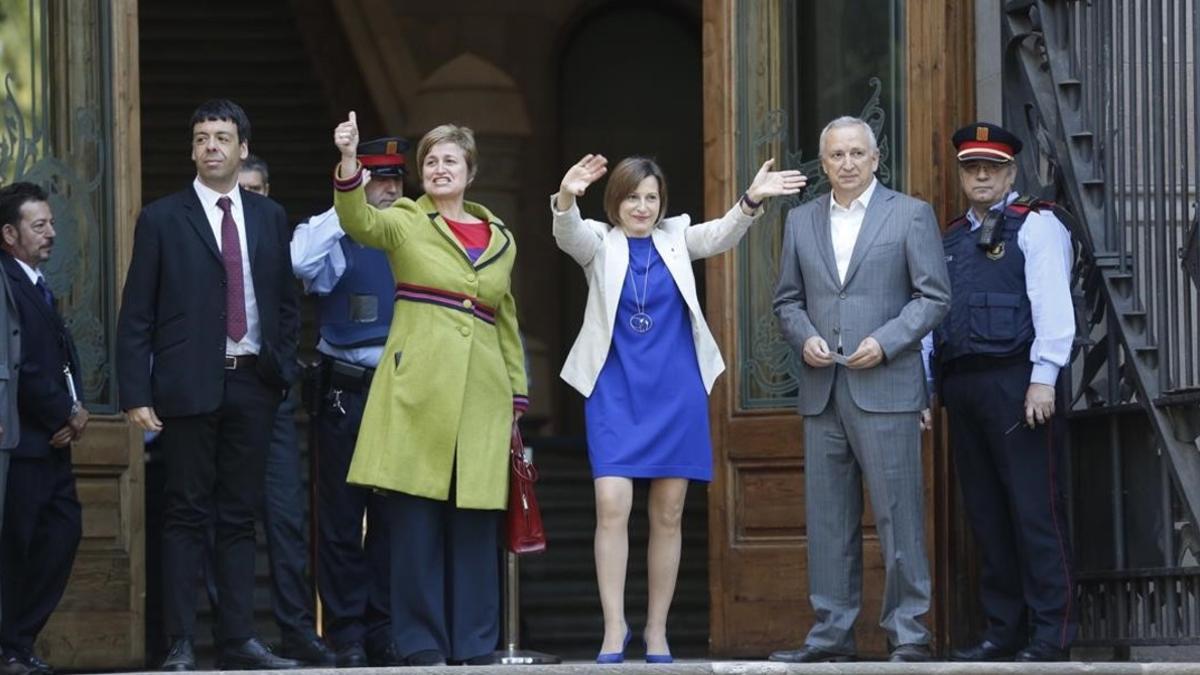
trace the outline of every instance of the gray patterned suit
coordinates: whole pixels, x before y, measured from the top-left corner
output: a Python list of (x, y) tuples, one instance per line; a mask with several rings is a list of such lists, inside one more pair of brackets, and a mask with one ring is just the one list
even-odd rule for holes
[(920, 338), (934, 328), (948, 311), (950, 290), (936, 218), (929, 204), (877, 185), (869, 201), (843, 283), (839, 282), (830, 229), (830, 194), (795, 208), (788, 214), (774, 307), (783, 334), (798, 355), (809, 337), (822, 336), (832, 350), (852, 354), (864, 338), (874, 336), (884, 352), (884, 361), (873, 368), (856, 370), (837, 365), (814, 369), (801, 361), (798, 412), (805, 416), (806, 511), (810, 594), (816, 621), (805, 641), (808, 646), (851, 655), (855, 650), (853, 626), (861, 606), (862, 551), (861, 546), (862, 480), (866, 482), (885, 559), (886, 576), (881, 623), (893, 644), (927, 644), (931, 634), (918, 620), (930, 607), (930, 581), (923, 540), (919, 413), (928, 401), (920, 352)]
[(20, 427), (17, 406), (17, 390), (20, 360), (20, 335), (19, 314), (6, 279), (6, 275), (0, 272), (0, 289), (4, 298), (0, 301), (0, 425), (3, 429), (3, 435), (0, 439), (0, 528), (3, 522), (8, 469), (10, 457), (8, 451), (17, 445), (20, 435)]

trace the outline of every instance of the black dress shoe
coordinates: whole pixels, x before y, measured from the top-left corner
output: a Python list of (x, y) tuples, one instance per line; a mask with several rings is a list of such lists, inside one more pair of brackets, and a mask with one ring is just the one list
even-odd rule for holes
[(17, 656), (9, 654), (2, 654), (0, 657), (0, 675), (28, 675), (29, 671), (28, 667)]
[(838, 653), (806, 645), (798, 649), (790, 650), (783, 650), (772, 652), (769, 657), (769, 661), (796, 663), (841, 662), (851, 662), (856, 660), (856, 656), (852, 654)]
[(928, 644), (907, 643), (899, 645), (893, 649), (889, 657), (889, 662), (926, 662), (932, 660), (932, 654)]
[(407, 656), (404, 661), (406, 666), (442, 666), (447, 664), (445, 658), (438, 650), (421, 650)]
[(337, 651), (335, 661), (336, 667), (341, 668), (359, 668), (368, 666), (368, 658), (361, 643), (356, 642), (344, 646)]
[(195, 669), (195, 660), (192, 639), (182, 638), (173, 641), (166, 657), (161, 665), (160, 670), (165, 671), (191, 671)]
[(20, 660), (26, 666), (28, 675), (55, 675), (54, 668), (49, 664), (32, 653), (22, 655)]
[(218, 668), (222, 670), (283, 670), (300, 668), (301, 664), (295, 660), (278, 656), (271, 652), (269, 648), (256, 638), (250, 638), (238, 644), (223, 648), (218, 659)]
[(494, 653), (489, 653), (472, 657), (471, 657), (461, 661), (461, 665), (470, 666), (479, 666), (492, 665), (496, 663), (496, 657)]
[(366, 656), (368, 664), (373, 667), (396, 667), (403, 666), (405, 663), (396, 650), (394, 644), (389, 641), (384, 645), (373, 648), (368, 651)]
[(336, 666), (336, 655), (318, 636), (312, 635), (307, 637), (295, 634), (285, 636), (276, 652), (280, 656), (298, 661), (303, 665), (316, 666)]
[(952, 650), (949, 657), (951, 661), (980, 662), (1011, 661), (1017, 649), (1002, 647), (984, 639), (979, 644)]
[(1028, 646), (1016, 654), (1014, 660), (1020, 662), (1043, 662), (1066, 661), (1069, 655), (1068, 649), (1059, 647), (1040, 641), (1034, 641)]

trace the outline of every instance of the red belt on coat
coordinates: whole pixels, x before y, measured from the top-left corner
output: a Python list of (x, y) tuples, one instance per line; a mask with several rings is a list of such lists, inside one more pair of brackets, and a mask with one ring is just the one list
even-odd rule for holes
[(473, 315), (477, 318), (491, 325), (495, 325), (495, 309), (481, 302), (473, 296), (435, 288), (403, 283), (397, 283), (395, 294), (395, 300), (401, 300), (431, 304)]

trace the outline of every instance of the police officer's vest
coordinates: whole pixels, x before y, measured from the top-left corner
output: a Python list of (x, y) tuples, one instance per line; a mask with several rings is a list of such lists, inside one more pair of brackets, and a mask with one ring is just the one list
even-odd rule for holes
[(944, 250), (951, 283), (951, 304), (949, 313), (934, 334), (935, 348), (939, 363), (945, 364), (961, 357), (974, 355), (994, 357), (1014, 356), (1028, 351), (1035, 337), (1032, 312), (1025, 281), (1025, 257), (1018, 244), (1018, 235), (1030, 211), (1054, 208), (1052, 203), (1022, 198), (1006, 207), (998, 224), (995, 244), (987, 250), (978, 246), (978, 228), (973, 232), (965, 214), (951, 223), (943, 238)]
[(395, 285), (386, 254), (380, 250), (366, 247), (345, 236), (339, 241), (346, 260), (346, 269), (331, 293), (319, 297), (320, 335), (329, 344), (342, 349), (383, 345), (386, 341), (393, 314)]

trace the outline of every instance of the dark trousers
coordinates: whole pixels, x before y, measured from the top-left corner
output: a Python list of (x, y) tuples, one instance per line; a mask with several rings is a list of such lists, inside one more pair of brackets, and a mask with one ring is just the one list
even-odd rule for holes
[(266, 422), (273, 419), (280, 400), (280, 392), (266, 386), (252, 369), (225, 371), (225, 388), (221, 408), (209, 414), (166, 418), (158, 441), (162, 451), (166, 470), (163, 545), (164, 617), (167, 635), (174, 639), (194, 636), (197, 591), (196, 583), (204, 553), (209, 518), (215, 521), (214, 573), (218, 597), (216, 634), (226, 641), (241, 641), (253, 636), (253, 600), (255, 573), (255, 514), (262, 500), (267, 450), (273, 426)]
[(1029, 429), (1024, 423), (1024, 402), (1032, 364), (1020, 363), (995, 368), (946, 373), (943, 382), (943, 394), (949, 417), (951, 438), (966, 511), (982, 554), (981, 599), (988, 623), (984, 638), (1000, 646), (1021, 647), (1028, 639), (1066, 648), (1074, 639), (1078, 629), (1063, 474), (1065, 421), (1057, 411), (1050, 424)]
[(399, 493), (388, 493), (384, 499), (391, 527), (391, 599), (392, 631), (398, 655), (406, 657), (420, 651), (433, 650), (452, 660), (464, 660), (489, 654), (496, 649), (499, 635), (500, 583), (498, 537), (500, 511), (461, 509), (454, 505), (454, 490), (447, 501), (432, 500)]
[(264, 505), (264, 521), (272, 583), (272, 608), (275, 619), (284, 635), (290, 634), (307, 639), (315, 636), (310, 587), (308, 582), (305, 507), (307, 499), (306, 487), (301, 478), (300, 456), (296, 433), (295, 416), (298, 394), (294, 388), (280, 405), (274, 420), (273, 434), (267, 456)]
[[(338, 649), (357, 643), (368, 643), (373, 651), (385, 649), (390, 638), (389, 557), (386, 517), (380, 506), (381, 497), (368, 489), (347, 484), (346, 477), (357, 439), (366, 397), (365, 393), (343, 391), (335, 397), (325, 396), (317, 419), (318, 449), (318, 588), (322, 599), (325, 636)], [(365, 539), (363, 529), (364, 513), (367, 520)]]
[[(305, 508), (307, 497), (301, 475), (299, 451), (295, 427), (296, 393), (293, 389), (281, 402), (275, 415), (271, 441), (266, 458), (263, 507), (261, 513), (266, 537), (270, 573), (272, 613), (284, 637), (293, 636), (307, 641), (315, 637), (311, 595), (308, 583)], [(210, 526), (204, 569), (206, 588), (211, 605), (215, 608), (219, 602), (215, 571), (215, 527)], [(213, 636), (220, 643), (221, 635)]]
[(0, 619), (0, 645), (6, 653), (29, 654), (36, 638), (63, 596), (81, 537), (81, 515), (69, 449), (52, 449), (48, 456), (41, 458), (12, 457), (9, 466), (6, 501), (0, 545), (0, 569), (0, 596), (4, 601), (3, 615)]

